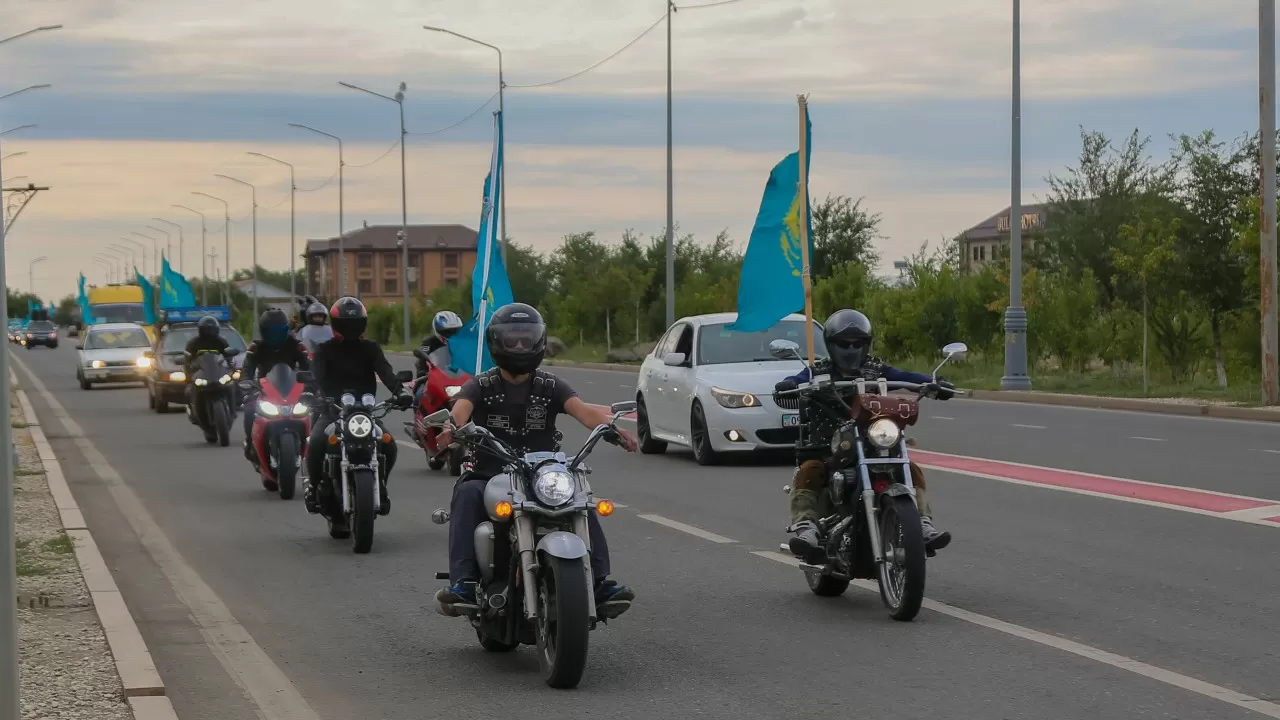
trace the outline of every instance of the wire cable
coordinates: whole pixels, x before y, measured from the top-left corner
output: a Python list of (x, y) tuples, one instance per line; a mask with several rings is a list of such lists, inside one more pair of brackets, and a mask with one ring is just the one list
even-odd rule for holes
[(357, 167), (355, 168), (367, 167), (377, 163), (386, 157), (400, 145), (401, 140), (397, 139), (389, 148), (372, 160), (368, 162), (360, 164), (345, 163), (345, 167)]
[(645, 30), (621, 48), (598, 62), (580, 71), (556, 80), (540, 83), (521, 85), (507, 84), (508, 88), (528, 89), (545, 87), (565, 82), (574, 79), (599, 67), (621, 54), (641, 40), (660, 25), (667, 17), (666, 12)]
[(470, 120), (491, 104), (501, 93), (497, 92), (492, 95), (482, 104), (464, 118), (450, 125), (434, 130), (426, 132), (408, 132), (407, 135), (420, 136), (428, 136), (442, 133), (452, 129)]

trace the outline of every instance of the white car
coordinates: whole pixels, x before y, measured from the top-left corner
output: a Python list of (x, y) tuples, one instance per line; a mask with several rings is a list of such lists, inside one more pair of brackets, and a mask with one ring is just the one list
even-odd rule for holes
[(150, 366), (150, 360), (142, 354), (150, 348), (150, 340), (143, 327), (134, 323), (105, 323), (88, 326), (77, 344), (77, 361), (76, 376), (82, 389), (89, 390), (93, 384), (108, 382), (142, 382), (144, 374)]
[[(785, 339), (807, 348), (804, 315), (791, 314), (766, 331), (750, 333), (732, 331), (725, 327), (736, 321), (736, 312), (685, 317), (674, 323), (640, 367), (637, 396), (637, 424), (642, 453), (663, 453), (669, 443), (690, 447), (698, 464), (713, 464), (721, 453), (792, 448), (798, 436), (798, 408), (784, 408), (775, 403), (772, 394), (776, 383), (805, 369), (801, 361), (776, 359), (768, 350), (772, 340)], [(813, 322), (816, 357), (827, 358), (820, 324)]]

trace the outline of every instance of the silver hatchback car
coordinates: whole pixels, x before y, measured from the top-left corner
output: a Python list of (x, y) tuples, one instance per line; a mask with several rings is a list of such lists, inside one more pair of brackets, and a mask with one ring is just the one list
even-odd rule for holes
[(90, 390), (93, 384), (143, 382), (143, 375), (150, 366), (150, 360), (142, 354), (151, 347), (150, 339), (143, 327), (134, 323), (109, 323), (88, 326), (76, 346), (78, 356), (76, 373), (81, 389)]

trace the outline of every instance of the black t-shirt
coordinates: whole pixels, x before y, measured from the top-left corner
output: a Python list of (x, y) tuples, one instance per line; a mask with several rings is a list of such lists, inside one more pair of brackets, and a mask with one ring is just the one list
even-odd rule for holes
[(386, 387), (394, 393), (403, 392), (403, 385), (395, 376), (395, 371), (387, 360), (381, 347), (372, 340), (341, 341), (335, 338), (316, 347), (312, 370), (315, 381), (324, 397), (336, 399), (346, 392), (351, 392), (357, 396), (376, 393), (376, 380), (380, 379)]
[[(469, 400), (473, 405), (472, 422), (487, 429), (504, 442), (524, 452), (553, 452), (557, 450), (556, 431), (556, 417), (565, 413), (565, 404), (579, 394), (562, 378), (544, 373), (544, 377), (555, 381), (548, 389), (549, 401), (544, 414), (542, 407), (529, 402), (534, 383), (532, 376), (520, 384), (513, 384), (495, 374), (496, 388), (484, 389), (475, 376), (463, 385), (455, 398)], [(482, 476), (491, 476), (501, 471), (501, 463), (488, 454), (475, 452), (474, 471)], [(505, 397), (499, 405), (485, 399), (499, 393)], [(528, 428), (528, 434), (521, 433)]]

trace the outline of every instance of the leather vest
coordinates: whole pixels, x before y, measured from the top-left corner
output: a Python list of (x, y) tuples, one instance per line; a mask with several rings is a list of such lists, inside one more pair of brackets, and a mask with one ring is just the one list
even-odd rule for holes
[[(541, 370), (536, 370), (529, 382), (529, 396), (526, 402), (511, 398), (507, 392), (508, 387), (496, 368), (476, 377), (482, 395), (473, 414), (474, 423), (485, 427), (501, 440), (521, 453), (546, 451), (559, 452), (561, 435), (555, 428), (555, 418), (550, 406), (557, 378)], [(476, 454), (474, 461), (478, 471), (492, 474), (501, 470), (497, 461), (485, 454)]]

